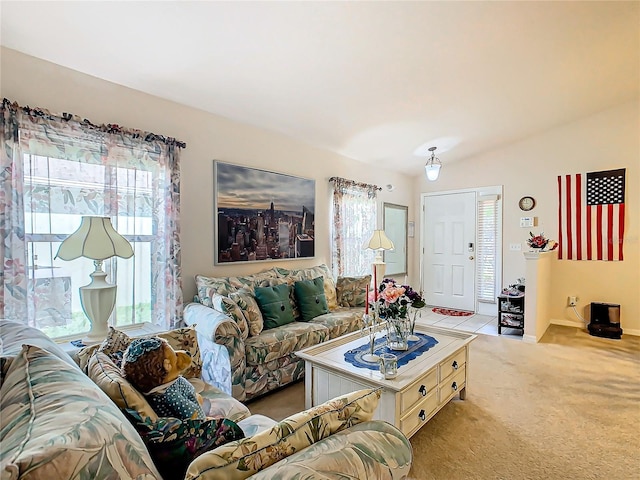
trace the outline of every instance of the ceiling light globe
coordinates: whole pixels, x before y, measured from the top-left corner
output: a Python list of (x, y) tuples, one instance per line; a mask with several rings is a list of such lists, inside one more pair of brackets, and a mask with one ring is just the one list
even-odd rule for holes
[(433, 163), (425, 165), (425, 170), (427, 178), (429, 181), (433, 181), (437, 180), (441, 166), (440, 164), (434, 164)]

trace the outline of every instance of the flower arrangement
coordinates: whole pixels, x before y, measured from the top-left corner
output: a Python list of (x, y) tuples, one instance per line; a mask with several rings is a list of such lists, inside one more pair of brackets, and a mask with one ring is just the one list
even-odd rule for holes
[(376, 309), (379, 316), (383, 319), (395, 318), (398, 319), (408, 317), (410, 307), (416, 309), (424, 308), (425, 303), (420, 294), (408, 285), (401, 285), (392, 279), (384, 279), (379, 285), (377, 290), (369, 294), (368, 302)]
[(547, 239), (544, 235), (544, 232), (542, 232), (538, 235), (534, 235), (531, 231), (530, 233), (530, 238), (526, 240), (529, 247), (533, 249), (537, 249), (541, 251), (545, 251), (545, 248), (549, 247), (548, 250), (550, 251), (556, 249), (558, 245), (555, 241)]
[(384, 279), (373, 292), (368, 295), (367, 303), (372, 305), (374, 316), (386, 321), (387, 327), (387, 346), (393, 350), (407, 350), (409, 340), (418, 340), (418, 337), (414, 335), (414, 331), (418, 310), (426, 305), (422, 296), (409, 285), (401, 285), (392, 279)]

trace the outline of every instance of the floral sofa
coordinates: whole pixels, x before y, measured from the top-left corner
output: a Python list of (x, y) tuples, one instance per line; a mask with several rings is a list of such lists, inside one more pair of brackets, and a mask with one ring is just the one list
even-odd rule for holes
[[(188, 304), (185, 308), (184, 316), (186, 324), (195, 326), (203, 356), (203, 379), (227, 392), (240, 401), (246, 401), (304, 377), (304, 361), (295, 356), (295, 351), (329, 340), (361, 328), (365, 302), (366, 289), (371, 277), (339, 278), (335, 282), (326, 264), (298, 270), (289, 270), (275, 267), (256, 274), (243, 277), (207, 277), (200, 275), (196, 276), (197, 292), (197, 302)], [(261, 309), (256, 300), (256, 294), (260, 288), (284, 285), (289, 286), (289, 299), (296, 321), (266, 329)], [(309, 282), (320, 278), (328, 312), (302, 322), (300, 298), (294, 296), (295, 286), (304, 281)], [(227, 350), (229, 363), (220, 361), (222, 346)]]
[[(111, 390), (102, 381), (100, 388), (82, 369), (101, 364), (96, 371), (119, 383), (95, 348), (74, 359), (39, 331), (15, 322), (0, 319), (0, 436), (2, 443), (0, 454), (1, 479), (60, 480), (88, 478), (97, 479), (116, 478), (124, 480), (179, 479), (197, 480), (226, 479), (308, 478), (308, 471), (325, 478), (361, 478), (396, 479), (407, 478), (412, 460), (411, 446), (401, 432), (387, 422), (371, 421), (381, 392), (374, 390), (363, 390), (346, 395), (277, 422), (259, 415), (251, 415), (248, 409), (238, 401), (214, 388), (203, 394), (211, 402), (207, 412), (225, 416), (224, 422), (237, 422), (244, 432), (244, 438), (227, 443), (190, 459), (183, 469), (165, 470), (162, 477), (144, 441), (116, 403), (126, 400), (128, 407), (134, 407), (135, 399), (125, 398), (123, 383)], [(169, 334), (170, 339), (186, 345), (194, 357), (194, 368), (188, 374), (196, 374), (200, 367), (197, 347), (186, 328)]]

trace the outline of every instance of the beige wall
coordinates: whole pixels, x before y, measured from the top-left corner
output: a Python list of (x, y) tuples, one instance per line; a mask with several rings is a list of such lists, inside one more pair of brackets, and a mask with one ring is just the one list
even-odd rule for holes
[[(264, 268), (274, 263), (235, 264), (226, 266), (213, 266), (213, 159), (316, 179), (316, 259), (281, 262), (282, 266), (306, 266), (322, 262), (329, 264), (329, 176), (340, 176), (383, 186), (389, 183), (397, 185), (394, 192), (381, 191), (378, 201), (409, 205), (409, 221), (416, 221), (416, 232), (420, 232), (419, 204), (421, 192), (504, 184), (504, 285), (525, 273), (525, 261), (522, 253), (509, 251), (509, 243), (525, 242), (529, 230), (518, 227), (519, 211), (517, 201), (522, 195), (533, 195), (538, 202), (533, 212), (547, 235), (553, 238), (557, 235), (556, 175), (627, 167), (627, 209), (625, 241), (625, 262), (574, 262), (552, 260), (551, 315), (553, 319), (575, 321), (573, 311), (565, 307), (567, 295), (578, 295), (580, 311), (592, 301), (621, 303), (622, 328), (640, 333), (640, 200), (639, 196), (640, 176), (639, 104), (629, 103), (567, 125), (559, 126), (530, 138), (455, 164), (446, 164), (446, 153), (440, 155), (445, 163), (439, 181), (428, 184), (421, 174), (414, 179), (308, 146), (282, 135), (242, 124), (123, 87), (2, 48), (0, 94), (21, 104), (46, 108), (53, 112), (67, 111), (88, 118), (95, 123), (113, 123), (175, 137), (188, 143), (182, 155), (182, 255), (185, 301), (195, 293), (193, 276), (199, 273), (213, 275), (245, 274)], [(418, 279), (419, 239), (409, 239), (409, 277), (415, 285)]]
[[(2, 49), (0, 91), (2, 96), (23, 105), (45, 108), (53, 112), (70, 112), (98, 123), (112, 123), (175, 137), (188, 143), (181, 156), (181, 219), (183, 290), (186, 302), (195, 294), (194, 274), (205, 274), (216, 276), (240, 275), (261, 270), (277, 264), (271, 262), (214, 266), (213, 227), (213, 159), (309, 178), (316, 180), (316, 259), (278, 262), (280, 266), (300, 268), (320, 263), (330, 264), (329, 244), (329, 177), (338, 176), (382, 186), (393, 183), (397, 188), (391, 193), (384, 188), (379, 194), (379, 213), (383, 201), (409, 206), (412, 202), (412, 178), (362, 163), (303, 144), (283, 135), (256, 128), (155, 97), (24, 55), (12, 50)], [(413, 256), (413, 239), (409, 239), (409, 250)], [(411, 204), (409, 214), (409, 221), (415, 217)], [(414, 269), (411, 257), (408, 268)], [(379, 227), (383, 223), (380, 214)]]
[[(519, 228), (519, 217), (524, 216), (536, 216), (538, 221), (537, 231), (543, 230), (546, 236), (557, 240), (557, 176), (626, 167), (626, 202), (624, 262), (574, 261), (558, 261), (555, 255), (551, 263), (550, 312), (552, 321), (577, 321), (574, 311), (566, 306), (568, 295), (579, 296), (578, 310), (584, 318), (590, 302), (620, 303), (621, 307), (621, 323), (626, 332), (640, 334), (640, 135), (640, 106), (637, 101), (621, 105), (569, 124), (559, 126), (529, 138), (454, 164), (446, 164), (446, 152), (439, 156), (445, 162), (438, 182), (428, 182), (421, 178), (416, 180), (416, 192), (431, 192), (492, 185), (504, 185), (503, 282), (505, 286), (526, 273), (523, 253), (509, 250), (510, 243), (522, 243), (523, 250), (528, 249), (525, 242), (530, 228)], [(525, 195), (533, 196), (537, 203), (535, 209), (525, 214), (518, 209), (518, 200)], [(418, 206), (420, 199), (416, 197), (414, 207)]]

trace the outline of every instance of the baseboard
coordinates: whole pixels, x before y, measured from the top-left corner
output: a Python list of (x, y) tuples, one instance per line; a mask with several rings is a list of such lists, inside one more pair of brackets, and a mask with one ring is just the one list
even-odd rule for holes
[(537, 343), (536, 337), (534, 335), (530, 335), (524, 334), (522, 338), (522, 340), (526, 343), (533, 343), (533, 344)]
[[(579, 321), (563, 319), (551, 319), (550, 322), (552, 324), (564, 326), (576, 327), (582, 329), (586, 330), (586, 326), (583, 322)], [(640, 330), (636, 329), (625, 329), (623, 325), (623, 335), (640, 336)]]
[(586, 329), (586, 325), (581, 321), (576, 320), (560, 319), (551, 319), (550, 322), (552, 324), (566, 326), (575, 327), (583, 329)]

